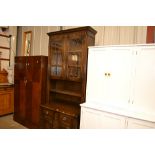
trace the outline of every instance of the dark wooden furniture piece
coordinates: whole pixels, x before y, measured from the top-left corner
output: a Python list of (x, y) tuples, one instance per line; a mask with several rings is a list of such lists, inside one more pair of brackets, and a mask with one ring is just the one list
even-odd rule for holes
[(14, 81), (15, 81), (14, 88), (14, 120), (29, 128), (39, 128), (39, 122), (40, 104), (44, 104), (46, 100), (46, 94), (47, 68), (48, 60), (47, 56), (18, 56), (20, 57), (15, 57), (15, 62)]
[(0, 85), (0, 116), (5, 115), (11, 113), (13, 113), (13, 109), (14, 97), (14, 92), (13, 85), (9, 84), (11, 85), (8, 84), (8, 85), (1, 84), (3, 85)]
[(41, 128), (58, 128), (56, 129), (64, 128), (68, 128), (72, 129), (75, 128), (79, 128), (80, 107), (79, 105), (85, 101), (86, 84), (87, 56), (87, 46), (93, 46), (95, 42), (95, 37), (96, 31), (90, 27), (80, 27), (78, 28), (64, 30), (48, 33), (49, 37), (49, 45), (48, 68), (48, 82), (47, 101), (45, 105), (41, 104)]

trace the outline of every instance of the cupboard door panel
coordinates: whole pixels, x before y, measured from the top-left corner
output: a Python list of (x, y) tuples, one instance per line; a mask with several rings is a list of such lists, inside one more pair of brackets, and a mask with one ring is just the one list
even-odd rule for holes
[(119, 107), (119, 104), (128, 104), (128, 103), (131, 93), (132, 88), (131, 90), (132, 85), (131, 80), (132, 67), (132, 63), (133, 59), (132, 60), (133, 54), (132, 56), (132, 51), (130, 48), (126, 48), (116, 49), (115, 48), (108, 51), (108, 73), (107, 80), (106, 91), (107, 97), (106, 95), (106, 100), (112, 104), (118, 105)]
[(25, 88), (25, 82), (22, 80), (15, 80), (14, 89), (14, 119), (16, 120), (20, 120), (18, 121), (24, 123), (24, 122), (26, 115), (26, 100), (25, 91), (26, 93)]
[(136, 63), (135, 81), (134, 95), (133, 100), (134, 100), (133, 105), (136, 107), (146, 111), (148, 110), (151, 111), (154, 109), (155, 109), (155, 81), (154, 83), (155, 79), (155, 49), (154, 47), (146, 48), (145, 47), (140, 49), (142, 50), (138, 52)]
[(100, 120), (102, 116), (100, 115), (102, 115), (101, 112), (95, 110), (84, 108), (81, 109), (81, 113), (80, 128), (83, 129), (96, 129), (101, 128)]
[(8, 114), (13, 112), (13, 102), (14, 104), (13, 99), (13, 88), (0, 88), (0, 116), (3, 115)]
[[(102, 50), (89, 51), (88, 58), (88, 62), (87, 79), (87, 90), (86, 95), (87, 101), (101, 101), (103, 102), (105, 100), (106, 96), (107, 78), (107, 76), (106, 74), (108, 71), (108, 57), (106, 49)], [(96, 61), (94, 63), (94, 60), (98, 60)]]
[(17, 80), (22, 79), (23, 81), (26, 75), (26, 58), (24, 57), (15, 57), (15, 64), (14, 75), (14, 79)]
[(37, 95), (40, 94), (41, 90), (41, 86), (36, 82), (33, 82), (31, 90), (32, 90), (31, 95), (32, 93), (31, 109), (31, 122), (35, 125), (37, 126), (39, 123), (39, 110), (40, 112), (39, 108), (40, 110), (41, 99), (41, 95)]
[(155, 128), (155, 123), (150, 122), (136, 119), (128, 118), (128, 123), (127, 128), (130, 129), (148, 129)]
[(83, 106), (81, 112), (81, 117), (80, 128), (91, 129), (96, 129), (94, 128), (103, 129), (115, 129), (120, 128), (118, 129), (125, 128), (125, 117), (117, 115), (110, 113), (108, 113), (97, 110), (87, 108), (83, 108)]
[(67, 69), (66, 72), (67, 70), (67, 78), (70, 80), (78, 81), (81, 80), (82, 76), (82, 65), (86, 63), (84, 62), (83, 57), (83, 53), (85, 46), (84, 47), (85, 39), (84, 34), (82, 31), (81, 33), (77, 32), (73, 34), (69, 34), (67, 37), (67, 46), (66, 51), (67, 61), (66, 65)]
[(117, 115), (110, 113), (103, 112), (102, 115), (100, 125), (101, 123), (101, 128), (108, 129), (121, 129), (125, 128), (125, 117)]
[(60, 35), (57, 39), (54, 35), (51, 42), (50, 40), (50, 57), (49, 55), (50, 59), (49, 57), (50, 62), (48, 63), (50, 63), (51, 71), (51, 76), (54, 78), (64, 78), (64, 65), (65, 61), (64, 46), (65, 46), (64, 41), (64, 37)]
[[(105, 48), (100, 50), (89, 51), (88, 62), (88, 69), (87, 90), (87, 100), (93, 101), (97, 101), (101, 103), (116, 104), (114, 105), (123, 104), (128, 104), (129, 98), (131, 94), (131, 90), (132, 85), (131, 81), (132, 67), (133, 69), (132, 62), (133, 61), (132, 54), (132, 50), (127, 48), (121, 49), (113, 49), (109, 50)], [(94, 60), (98, 60), (94, 62)]]
[(33, 65), (34, 65), (33, 61), (33, 57), (29, 57), (26, 61), (26, 78), (28, 81), (32, 81), (33, 77), (33, 72), (35, 72), (33, 69)]
[(33, 77), (31, 78), (33, 78), (33, 82), (39, 82), (41, 77), (41, 68), (40, 70), (41, 66), (41, 58), (36, 56), (33, 58), (33, 63), (32, 61), (33, 65), (33, 74), (32, 72)]

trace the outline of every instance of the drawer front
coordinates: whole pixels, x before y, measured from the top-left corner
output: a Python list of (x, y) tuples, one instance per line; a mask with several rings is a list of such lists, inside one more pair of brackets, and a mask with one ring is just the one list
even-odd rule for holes
[(43, 108), (42, 113), (44, 116), (53, 117), (54, 113), (53, 111), (45, 109), (44, 110)]
[(59, 112), (46, 109), (42, 108), (44, 109), (41, 109), (41, 128), (50, 129), (74, 129), (79, 128), (79, 119), (73, 117)]
[(41, 109), (41, 122), (40, 127), (46, 129), (52, 129), (53, 127), (54, 113), (55, 112), (45, 109)]
[(65, 114), (64, 114), (57, 112), (56, 114), (55, 112), (55, 117), (54, 121), (53, 128), (62, 129), (70, 129), (74, 128), (73, 125), (73, 120), (75, 120), (71, 117)]
[(70, 125), (71, 124), (73, 119), (69, 116), (65, 114), (60, 113), (59, 116), (59, 121), (62, 123)]

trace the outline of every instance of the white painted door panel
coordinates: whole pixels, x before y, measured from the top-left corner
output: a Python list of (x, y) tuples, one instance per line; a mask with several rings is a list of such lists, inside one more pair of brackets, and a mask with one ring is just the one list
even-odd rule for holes
[(115, 104), (116, 106), (119, 104), (127, 104), (129, 100), (131, 94), (132, 86), (131, 76), (132, 72), (132, 60), (133, 62), (132, 50), (129, 48), (113, 48), (109, 50), (109, 49), (104, 48), (104, 49), (93, 51), (89, 51), (88, 60), (88, 64), (87, 85), (87, 89), (86, 100), (89, 101), (96, 101), (102, 103)]
[(132, 56), (132, 50), (127, 48), (115, 48), (108, 51), (108, 62), (109, 66), (108, 71), (110, 74), (110, 76), (108, 76), (106, 92), (107, 96), (107, 101), (108, 99), (109, 103), (114, 104), (117, 106), (117, 104), (128, 104), (128, 102), (130, 97), (132, 84), (131, 78), (132, 68), (132, 60), (133, 62)]
[(106, 97), (107, 79), (105, 75), (108, 71), (108, 58), (107, 54), (106, 49), (102, 50), (94, 51), (89, 51), (88, 58), (88, 64), (87, 81), (87, 85), (86, 100), (89, 101), (97, 101), (99, 102), (105, 100)]
[(118, 129), (125, 128), (125, 117), (109, 113), (108, 113), (101, 111), (93, 109), (86, 108), (82, 107), (81, 114), (80, 128), (83, 129)]
[(135, 80), (134, 94), (133, 98), (134, 102), (133, 105), (142, 109), (145, 109), (145, 111), (153, 111), (151, 110), (155, 109), (155, 49), (154, 47), (150, 48), (144, 48), (146, 47), (142, 48), (141, 49), (138, 53), (136, 61), (136, 65)]
[(102, 114), (101, 112), (91, 109), (87, 108), (83, 108), (81, 109), (81, 113), (80, 128), (83, 129), (97, 129), (101, 128), (100, 120), (102, 116), (101, 114)]
[(102, 116), (100, 120), (100, 127), (103, 129), (121, 129), (125, 128), (125, 117), (109, 113), (104, 112), (103, 111)]
[(155, 123), (150, 122), (136, 119), (128, 118), (128, 123), (127, 128), (130, 129), (148, 129), (155, 128)]

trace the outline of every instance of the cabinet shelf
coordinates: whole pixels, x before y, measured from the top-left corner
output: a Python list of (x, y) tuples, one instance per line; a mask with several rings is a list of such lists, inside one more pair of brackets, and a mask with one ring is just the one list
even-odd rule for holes
[(63, 67), (63, 65), (53, 64), (52, 63), (51, 67)]
[(82, 66), (80, 65), (66, 65), (69, 67), (73, 67), (80, 68)]
[(10, 50), (10, 48), (8, 47), (0, 46), (1, 49), (6, 49)]
[(68, 53), (73, 53), (76, 52), (74, 53), (80, 52), (81, 54), (82, 50), (70, 50), (72, 51), (68, 51)]
[(1, 38), (2, 37), (10, 38), (11, 36), (12, 35), (8, 35), (0, 34)]
[(67, 95), (79, 97), (81, 97), (81, 94), (73, 92), (72, 92), (65, 90), (60, 90), (52, 89), (49, 91), (56, 93)]
[(2, 58), (0, 58), (0, 60), (9, 61), (10, 61), (10, 59)]

